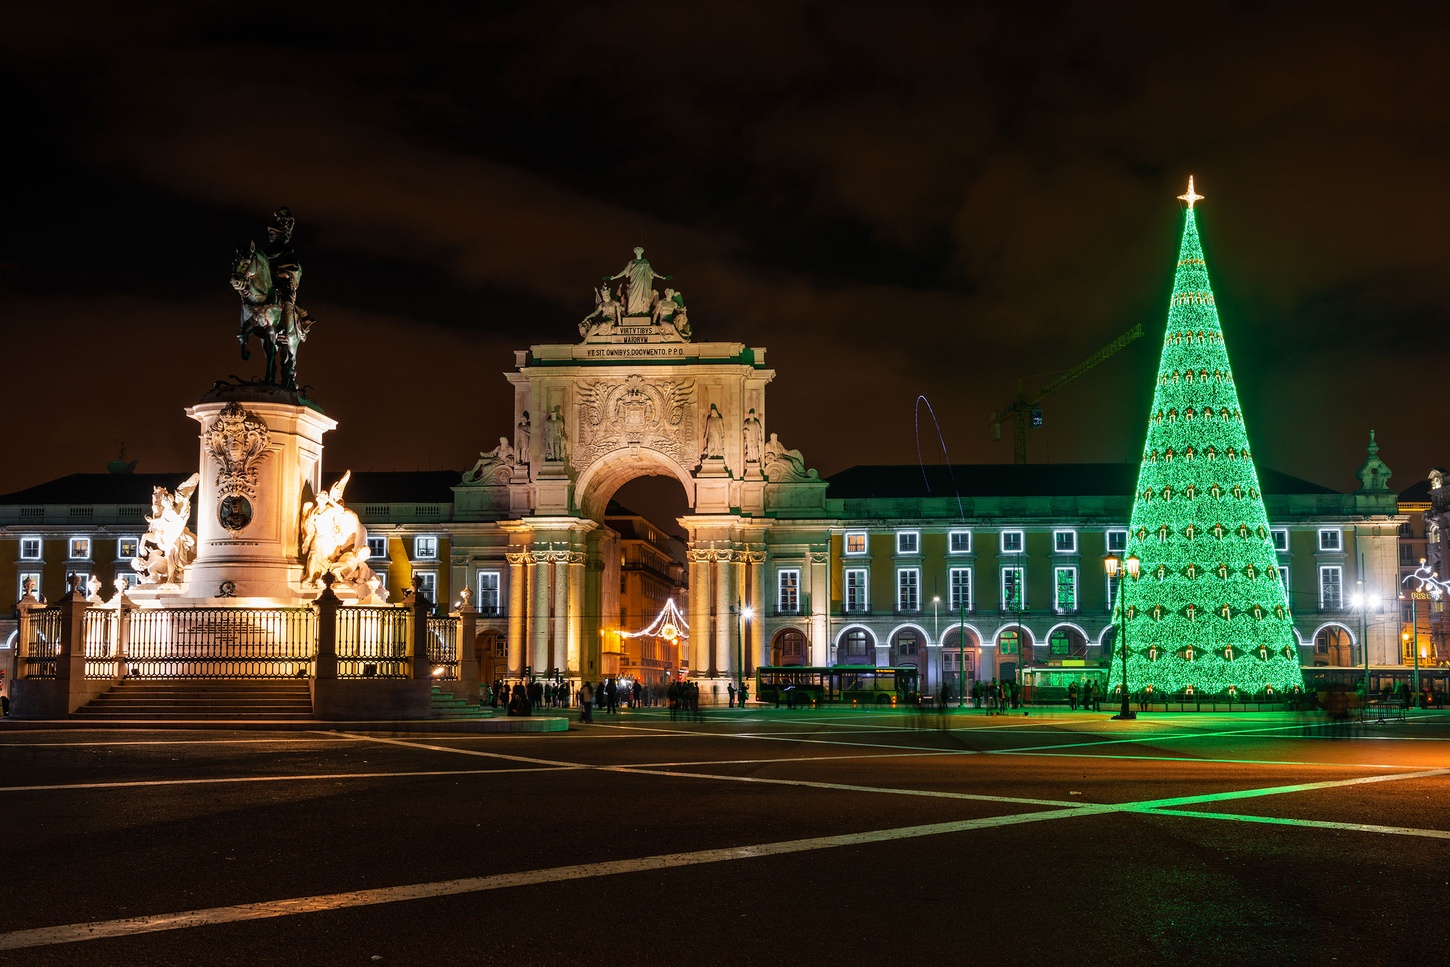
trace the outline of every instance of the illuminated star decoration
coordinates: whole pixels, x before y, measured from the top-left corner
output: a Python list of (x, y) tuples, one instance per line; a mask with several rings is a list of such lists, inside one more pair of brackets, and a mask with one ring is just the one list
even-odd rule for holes
[(1196, 193), (1194, 189), (1194, 185), (1193, 176), (1189, 175), (1188, 188), (1186, 193), (1177, 197), (1178, 199), (1186, 202), (1189, 210), (1192, 211), (1195, 203), (1205, 197)]

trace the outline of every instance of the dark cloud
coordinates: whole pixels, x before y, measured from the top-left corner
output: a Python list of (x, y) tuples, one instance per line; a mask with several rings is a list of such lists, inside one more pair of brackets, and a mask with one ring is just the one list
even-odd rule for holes
[(54, 5), (14, 14), (0, 42), (15, 174), (0, 261), (0, 307), (11, 352), (6, 388), (37, 437), (0, 471), (0, 490), (100, 464), (119, 437), (154, 470), (191, 463), (196, 443), (180, 409), (217, 378), (238, 370), (225, 260), (283, 202), (298, 212), (305, 300), (322, 321), (302, 356), (303, 376), (341, 424), (328, 461), (362, 467), (463, 466), (507, 425), (512, 349), (571, 338), (596, 276), (616, 270), (639, 241), (688, 295), (697, 336), (770, 347), (772, 428), (826, 472), (855, 463), (914, 460), (913, 400), (930, 397), (955, 461), (1009, 461), (1009, 444), (989, 442), (986, 417), (1024, 382), (1036, 387), (1140, 321), (1150, 335), (1051, 399), (1031, 456), (1056, 462), (1133, 459), (1141, 437), (1181, 223), (1175, 196), (1189, 171), (1199, 176), (1203, 239), (1258, 456), (1279, 469), (1348, 489), (1372, 426), (1400, 484), (1445, 461), (1446, 433), (1418, 414), (1444, 402), (1439, 384), (1450, 358), (1440, 226), (1445, 223), (1444, 12), (1414, 4), (1375, 15), (1350, 4), (1232, 4), (1209, 8), (1066, 4), (531, 4), (416, 9), (384, 4), (302, 5), (256, 14), (230, 4)]

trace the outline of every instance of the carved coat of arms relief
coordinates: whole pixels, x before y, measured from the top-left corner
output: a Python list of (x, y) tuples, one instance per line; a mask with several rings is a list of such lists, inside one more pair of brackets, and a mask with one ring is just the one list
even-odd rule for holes
[(644, 447), (655, 450), (686, 466), (691, 460), (693, 447), (692, 424), (694, 401), (694, 380), (650, 382), (640, 375), (632, 375), (622, 380), (602, 380), (576, 384), (577, 414), (577, 438), (571, 456), (576, 469), (582, 469), (613, 450), (631, 447)]
[(264, 421), (235, 402), (229, 402), (207, 427), (203, 440), (206, 451), (217, 468), (216, 482), (219, 520), (233, 534), (246, 527), (252, 518), (251, 499), (256, 497), (260, 463), (265, 458), (271, 435)]

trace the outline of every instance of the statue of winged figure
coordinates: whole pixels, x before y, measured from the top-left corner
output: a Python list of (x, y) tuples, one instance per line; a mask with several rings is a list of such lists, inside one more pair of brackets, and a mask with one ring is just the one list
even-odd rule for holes
[(304, 568), (302, 583), (306, 586), (316, 586), (324, 574), (331, 572), (338, 581), (354, 588), (360, 596), (366, 596), (369, 581), (375, 576), (367, 563), (370, 554), (367, 542), (367, 533), (356, 513), (344, 506), (342, 496), (351, 475), (350, 469), (332, 487), (318, 493), (314, 501), (305, 501), (302, 507), (299, 552)]

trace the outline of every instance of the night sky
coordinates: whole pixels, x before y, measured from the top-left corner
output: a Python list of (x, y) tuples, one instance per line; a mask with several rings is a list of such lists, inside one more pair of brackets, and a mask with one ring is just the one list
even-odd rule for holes
[[(763, 345), (775, 370), (766, 425), (825, 475), (854, 464), (915, 462), (914, 399), (930, 398), (954, 463), (1011, 462), (1010, 432), (993, 444), (987, 419), (1023, 379), (1035, 388), (1141, 321), (1148, 336), (1049, 400), (1029, 448), (1033, 463), (1138, 460), (1181, 230), (1180, 194), (1193, 173), (1210, 273), (1258, 462), (1347, 491), (1373, 427), (1400, 490), (1450, 459), (1445, 382), (1450, 360), (1444, 225), (1447, 221), (1446, 16), (1443, 4), (900, 4), (802, 3), (249, 4), (233, 3), (31, 4), (8, 14), (0, 39), (8, 173), (0, 277), (9, 437), (0, 492), (107, 465), (121, 440), (141, 471), (188, 471), (196, 462), (196, 426), (181, 413), (219, 378), (260, 372), (238, 359), (229, 260), (285, 203), (297, 215), (303, 303), (319, 321), (300, 356), (300, 379), (341, 427), (327, 438), (329, 470), (464, 468), (511, 426), (512, 350), (576, 339), (596, 279), (621, 269), (636, 243), (686, 296), (696, 340)], [(922, 456), (944, 459), (930, 430)]]

